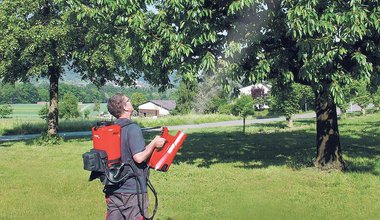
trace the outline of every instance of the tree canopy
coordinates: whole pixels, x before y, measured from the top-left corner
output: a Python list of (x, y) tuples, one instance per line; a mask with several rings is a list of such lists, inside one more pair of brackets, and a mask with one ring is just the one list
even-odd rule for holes
[[(88, 79), (97, 85), (102, 85), (107, 81), (113, 81), (121, 85), (134, 85), (136, 80), (141, 76), (143, 70), (148, 73), (150, 69), (145, 69), (142, 60), (143, 37), (140, 33), (142, 23), (139, 17), (142, 13), (142, 2), (128, 1), (117, 2), (118, 9), (111, 12), (106, 3), (111, 1), (89, 1), (39, 0), (35, 1), (27, 0), (5, 0), (0, 2), (0, 77), (3, 82), (14, 83), (18, 81), (27, 81), (32, 77), (44, 77), (49, 78), (49, 94), (48, 135), (57, 135), (58, 123), (58, 83), (65, 66), (79, 73), (83, 79)], [(161, 84), (168, 85), (167, 81), (160, 79)], [(155, 77), (146, 77), (150, 80)]]
[(378, 1), (326, 1), (322, 0), (300, 1), (285, 0), (281, 1), (246, 0), (236, 1), (202, 1), (160, 1), (156, 3), (157, 13), (151, 13), (152, 21), (151, 30), (161, 43), (169, 54), (160, 52), (156, 53), (165, 63), (171, 63), (165, 67), (178, 69), (184, 77), (195, 79), (213, 70), (223, 75), (222, 80), (228, 89), (233, 81), (244, 85), (270, 79), (274, 79), (285, 84), (295, 82), (310, 86), (315, 94), (315, 109), (317, 117), (317, 154), (314, 165), (324, 169), (332, 168), (344, 169), (345, 165), (342, 158), (337, 119), (336, 104), (343, 100), (343, 86), (359, 79), (379, 79), (380, 47), (378, 43), (380, 39), (380, 10)]

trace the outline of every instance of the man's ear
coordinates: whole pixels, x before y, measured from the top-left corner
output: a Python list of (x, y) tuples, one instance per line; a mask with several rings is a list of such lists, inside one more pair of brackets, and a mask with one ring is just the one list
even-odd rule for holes
[(124, 111), (127, 111), (128, 113), (128, 108), (126, 103), (123, 107)]

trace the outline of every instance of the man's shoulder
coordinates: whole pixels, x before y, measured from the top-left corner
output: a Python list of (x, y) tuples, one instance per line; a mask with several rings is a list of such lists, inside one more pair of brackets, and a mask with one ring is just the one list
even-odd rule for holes
[(128, 125), (126, 126), (130, 129), (137, 129), (141, 130), (140, 126), (136, 123), (132, 122)]
[(140, 128), (140, 126), (131, 120), (123, 118), (121, 119), (117, 119), (115, 122), (115, 124), (117, 124), (121, 126), (122, 127), (134, 127), (138, 126), (136, 127)]
[(140, 126), (136, 123), (128, 119), (119, 119), (115, 122), (118, 124), (122, 127), (123, 130), (141, 130)]

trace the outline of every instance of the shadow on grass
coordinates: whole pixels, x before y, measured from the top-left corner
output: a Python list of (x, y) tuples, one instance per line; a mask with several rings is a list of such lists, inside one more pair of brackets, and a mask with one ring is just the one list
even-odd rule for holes
[[(287, 166), (293, 169), (297, 169), (312, 166), (312, 161), (316, 154), (315, 127), (313, 120), (305, 119), (300, 119), (295, 122), (297, 127), (294, 129), (287, 129), (284, 122), (280, 122), (265, 124), (256, 124), (247, 126), (247, 130), (254, 128), (255, 132), (248, 133), (247, 135), (243, 135), (240, 129), (232, 128), (195, 130), (188, 135), (183, 147), (179, 152), (174, 161), (176, 163), (184, 163), (193, 164), (200, 167), (209, 167), (214, 164), (223, 163), (239, 163), (235, 166), (247, 169), (253, 169), (266, 168), (272, 166)], [(380, 175), (380, 162), (375, 160), (380, 156), (380, 135), (379, 133), (380, 121), (365, 121), (351, 124), (344, 121), (340, 124), (342, 149), (349, 169), (348, 172), (362, 172), (371, 173), (375, 175)], [(149, 132), (144, 135), (147, 141), (151, 139), (160, 132)], [(0, 143), (0, 147), (12, 147), (12, 142)], [(35, 145), (34, 140), (24, 141), (26, 145)], [(84, 142), (91, 139), (85, 138)]]
[(294, 168), (299, 168), (302, 166), (312, 165), (306, 161), (311, 161), (314, 155), (313, 144), (315, 139), (313, 134), (302, 131), (283, 132), (273, 133), (257, 133), (244, 135), (238, 130), (233, 132), (217, 132), (191, 133), (176, 158), (175, 162), (183, 162), (191, 164), (196, 164), (201, 167), (208, 167), (213, 164), (220, 163), (241, 162), (243, 168), (264, 168), (270, 166), (288, 165)]
[[(313, 166), (312, 161), (316, 154), (315, 131), (309, 129), (293, 130), (282, 129), (281, 133), (277, 130), (284, 126), (280, 123), (272, 123), (274, 124), (256, 125), (251, 125), (262, 131), (272, 129), (273, 133), (253, 133), (244, 135), (239, 131), (217, 131), (217, 130), (201, 132), (196, 132), (189, 134), (184, 146), (179, 152), (175, 160), (176, 164), (182, 162), (196, 165), (200, 167), (208, 167), (213, 164), (239, 162), (244, 164), (238, 167), (249, 169), (254, 168), (265, 168), (271, 166), (286, 166), (296, 169)], [(376, 158), (380, 153), (380, 136), (378, 132), (379, 122), (365, 122), (365, 132), (359, 130), (354, 133), (352, 131), (346, 132), (341, 132), (342, 149), (344, 154), (348, 156), (348, 172), (367, 172), (376, 175), (380, 175), (379, 171), (380, 163), (376, 162)], [(311, 120), (296, 120), (299, 125), (310, 125)]]
[(11, 142), (0, 142), (0, 148), (12, 147), (13, 143)]
[(373, 122), (361, 122), (354, 125), (360, 125), (360, 130), (355, 130), (355, 128), (351, 128), (347, 129), (346, 134), (341, 140), (343, 148), (343, 151), (351, 158), (347, 159), (349, 172), (368, 172), (376, 175), (380, 175), (380, 161), (378, 158), (380, 155), (380, 135), (379, 131), (380, 123), (378, 120)]

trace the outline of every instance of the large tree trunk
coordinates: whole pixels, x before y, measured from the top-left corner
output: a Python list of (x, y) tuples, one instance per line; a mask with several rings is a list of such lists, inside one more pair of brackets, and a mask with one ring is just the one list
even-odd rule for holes
[(317, 128), (317, 133), (316, 137), (317, 143), (317, 155), (314, 164), (317, 167), (324, 170), (332, 169), (343, 170), (346, 168), (345, 162), (343, 161), (341, 148), (339, 134), (337, 116), (336, 105), (329, 96), (329, 92), (327, 88), (324, 91), (324, 92), (316, 94), (316, 106)]
[(53, 67), (49, 68), (49, 74), (50, 86), (49, 90), (50, 96), (49, 108), (48, 117), (48, 135), (51, 136), (57, 135), (58, 129), (58, 90), (59, 72), (59, 68), (56, 68)]

